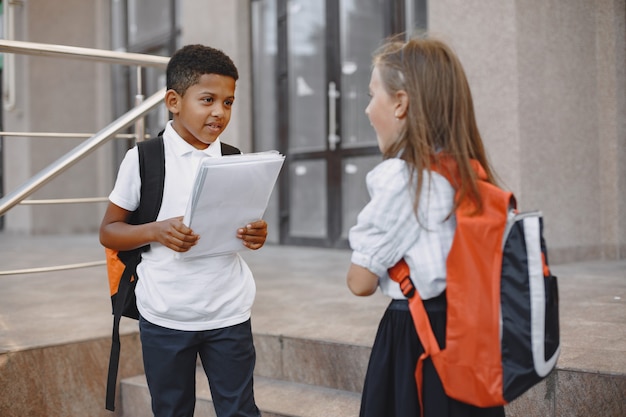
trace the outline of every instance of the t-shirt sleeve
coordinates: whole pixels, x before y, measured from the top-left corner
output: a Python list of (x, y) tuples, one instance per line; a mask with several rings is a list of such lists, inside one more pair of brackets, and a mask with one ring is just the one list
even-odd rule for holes
[(365, 268), (380, 277), (384, 275), (389, 268), (399, 261), (419, 237), (420, 231), (419, 223), (415, 219), (415, 214), (413, 205), (414, 197), (409, 186), (409, 173), (405, 162), (399, 159), (388, 159), (380, 164), (367, 175), (366, 181), (371, 200), (358, 215), (357, 224), (350, 229), (349, 236), (350, 245), (353, 251), (351, 262)]
[(128, 150), (120, 166), (114, 188), (109, 196), (109, 200), (114, 204), (128, 211), (134, 211), (139, 205), (141, 182), (139, 171), (138, 151), (136, 146)]

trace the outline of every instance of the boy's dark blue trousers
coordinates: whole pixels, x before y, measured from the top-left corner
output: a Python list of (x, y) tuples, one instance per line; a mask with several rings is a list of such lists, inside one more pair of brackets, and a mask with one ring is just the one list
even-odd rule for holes
[(255, 403), (253, 391), (253, 374), (256, 357), (255, 349), (253, 344), (250, 320), (238, 325), (215, 330), (199, 331), (183, 331), (170, 329), (155, 325), (140, 317), (139, 324), (145, 373), (152, 399), (152, 409), (155, 417), (193, 417), (196, 398), (196, 387), (195, 380), (197, 357), (199, 356), (208, 379), (217, 417), (259, 417), (260, 413)]

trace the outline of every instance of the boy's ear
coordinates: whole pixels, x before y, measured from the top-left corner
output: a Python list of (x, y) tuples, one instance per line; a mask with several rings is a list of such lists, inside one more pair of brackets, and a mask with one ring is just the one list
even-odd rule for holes
[(396, 91), (396, 95), (395, 118), (404, 118), (406, 115), (409, 100), (407, 92), (403, 90)]
[(167, 108), (172, 114), (176, 114), (179, 112), (178, 108), (181, 100), (181, 96), (173, 89), (168, 89), (165, 94), (164, 102)]

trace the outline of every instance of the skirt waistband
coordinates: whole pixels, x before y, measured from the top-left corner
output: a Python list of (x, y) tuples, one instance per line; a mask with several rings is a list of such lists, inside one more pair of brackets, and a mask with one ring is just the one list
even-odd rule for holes
[[(427, 312), (438, 312), (445, 311), (447, 304), (446, 299), (446, 295), (445, 290), (443, 293), (436, 297), (427, 300), (423, 300), (424, 306)], [(405, 311), (409, 311), (409, 300), (405, 299), (393, 299), (387, 308), (388, 310)]]

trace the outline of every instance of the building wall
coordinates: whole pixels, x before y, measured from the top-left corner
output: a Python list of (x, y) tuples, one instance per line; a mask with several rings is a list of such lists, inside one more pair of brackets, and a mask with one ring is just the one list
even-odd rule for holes
[(522, 210), (540, 209), (544, 213), (545, 231), (553, 261), (624, 258), (626, 254), (626, 227), (622, 213), (626, 207), (626, 178), (624, 165), (626, 161), (625, 104), (625, 0), (573, 0), (566, 3), (558, 0), (511, 1), (489, 0), (469, 4), (461, 0), (429, 1), (429, 26), (431, 32), (451, 42), (465, 66), (474, 96), (478, 121), (491, 159), (505, 186), (513, 191)]
[[(16, 106), (11, 109), (4, 109), (4, 131), (32, 132), (95, 133), (111, 121), (109, 65), (62, 58), (16, 55)], [(28, 0), (16, 6), (15, 40), (93, 48), (109, 49), (109, 0)], [(96, 231), (103, 213), (103, 205), (71, 204), (73, 205), (18, 206), (7, 212), (5, 220), (5, 230), (9, 232), (38, 234), (47, 233), (80, 233)], [(8, 137), (4, 139), (4, 152), (5, 194), (12, 192), (34, 175), (54, 162), (80, 143), (81, 139), (63, 139)], [(90, 197), (106, 195), (111, 187), (110, 146), (106, 146), (54, 179), (32, 195), (31, 199)]]
[(598, 100), (596, 111), (598, 115), (598, 131), (599, 165), (597, 169), (600, 174), (601, 199), (603, 203), (598, 211), (601, 218), (601, 235), (607, 258), (622, 259), (626, 257), (626, 187), (626, 0), (597, 0), (596, 25), (596, 57)]
[[(428, 2), (430, 32), (451, 43), (465, 66), (474, 97), (478, 121), (491, 159), (504, 185), (515, 193), (522, 210), (541, 209), (545, 216), (545, 227), (552, 261), (626, 258), (626, 142), (626, 4), (626, 0), (532, 0), (518, 1), (486, 0), (469, 4), (462, 0), (442, 0)], [(18, 97), (16, 109), (5, 111), (5, 130), (95, 132), (111, 121), (109, 65), (39, 57), (18, 57)], [(252, 150), (251, 136), (250, 25), (248, 0), (223, 1), (180, 0), (181, 44), (202, 43), (222, 49), (232, 57), (240, 72), (235, 109), (224, 139), (248, 151)], [(28, 0), (19, 7), (16, 39), (108, 49), (109, 40), (109, 0)], [(104, 205), (55, 207), (17, 206), (6, 215), (5, 230), (27, 233), (75, 233), (97, 231)], [(6, 138), (4, 150), (5, 192), (10, 192), (77, 144), (76, 139), (38, 139)], [(31, 198), (105, 196), (110, 191), (116, 170), (112, 165), (109, 146), (104, 147), (34, 194)]]

